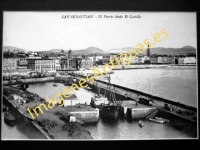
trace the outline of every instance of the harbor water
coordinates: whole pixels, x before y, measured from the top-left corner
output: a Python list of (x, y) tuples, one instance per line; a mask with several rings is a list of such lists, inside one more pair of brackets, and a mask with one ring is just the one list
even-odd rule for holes
[[(123, 70), (116, 70), (111, 76), (111, 83), (117, 84), (140, 91), (155, 95), (172, 100), (181, 102), (192, 106), (197, 107), (197, 88), (196, 69), (178, 69), (161, 68), (157, 69), (145, 69)], [(94, 139), (98, 140), (113, 139), (158, 139), (179, 138), (177, 139), (186, 138), (192, 138), (188, 133), (184, 133), (173, 128), (167, 124), (159, 124), (144, 120), (144, 127), (140, 128), (138, 125), (138, 120), (129, 120), (120, 118), (116, 120), (112, 120), (100, 119), (98, 123), (91, 123), (83, 125), (87, 130), (89, 130)], [(61, 93), (65, 86), (61, 83), (57, 83), (57, 87), (53, 86), (54, 82), (50, 82), (44, 83), (31, 84), (28, 89), (30, 91), (36, 93), (45, 98), (47, 96), (53, 99), (53, 95), (59, 92)], [(6, 124), (5, 125), (3, 121), (3, 129), (6, 128), (2, 133), (2, 139), (7, 139), (11, 138), (24, 139), (31, 139), (33, 135), (28, 135), (34, 133), (24, 133), (20, 128), (16, 127), (9, 129)], [(95, 94), (91, 90), (85, 89), (81, 89), (80, 91), (76, 91), (77, 96), (80, 101), (84, 103), (85, 102), (90, 103), (91, 97)], [(10, 132), (9, 130), (14, 134), (10, 135), (5, 132)]]
[(112, 74), (111, 79), (111, 83), (118, 84), (125, 87), (140, 91), (157, 96), (188, 105), (195, 107), (197, 107), (197, 71), (196, 69), (192, 69), (164, 68), (153, 68), (151, 69), (145, 69), (121, 70), (116, 70), (114, 74)]

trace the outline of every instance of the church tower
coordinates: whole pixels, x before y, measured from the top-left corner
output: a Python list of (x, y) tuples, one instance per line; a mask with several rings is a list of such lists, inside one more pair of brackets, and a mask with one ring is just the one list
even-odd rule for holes
[(146, 56), (150, 58), (151, 54), (149, 46), (149, 45), (148, 43), (147, 53), (146, 51)]
[(72, 52), (70, 47), (70, 50), (68, 52), (68, 58), (72, 58)]

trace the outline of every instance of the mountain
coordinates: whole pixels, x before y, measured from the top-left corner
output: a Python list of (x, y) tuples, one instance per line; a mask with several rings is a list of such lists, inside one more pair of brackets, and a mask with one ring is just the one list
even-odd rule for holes
[[(170, 48), (158, 47), (154, 47), (150, 48), (151, 55), (152, 54), (156, 54), (160, 55), (167, 54), (167, 55), (172, 54), (183, 54), (196, 53), (196, 48), (195, 48), (191, 46), (187, 45), (181, 48)], [(120, 53), (120, 54), (132, 49), (132, 47), (117, 48), (108, 50), (109, 51), (105, 51), (99, 48), (95, 47), (89, 47), (85, 49), (76, 50), (72, 50), (72, 55), (82, 55), (87, 54), (85, 55), (92, 54), (98, 54), (115, 53)], [(37, 51), (39, 52), (50, 55), (51, 56), (56, 56), (60, 53), (62, 49), (50, 49), (52, 50)], [(10, 52), (13, 52), (14, 50), (19, 51), (17, 50), (22, 51), (28, 52), (30, 51), (25, 49), (9, 46), (4, 46), (3, 49), (4, 52), (10, 50)], [(69, 50), (64, 50), (64, 53), (68, 53)], [(138, 48), (135, 49), (138, 50)], [(146, 53), (145, 51), (144, 54)]]
[[(78, 50), (72, 50), (72, 55), (80, 55), (78, 54), (82, 55), (87, 54), (85, 55), (89, 54), (93, 54), (97, 53), (101, 54), (105, 53), (102, 49), (95, 47), (89, 47), (89, 48)], [(44, 51), (39, 51), (47, 54), (52, 53), (59, 53), (63, 50), (61, 49), (50, 49), (52, 50)], [(64, 53), (68, 53), (69, 50), (64, 50)]]
[[(186, 45), (188, 46), (185, 46), (181, 48), (170, 48), (158, 47), (154, 47), (150, 48), (151, 55), (152, 54), (156, 54), (160, 55), (167, 54), (167, 55), (172, 54), (172, 55), (175, 54), (183, 54), (196, 53), (196, 48)], [(111, 49), (107, 51), (110, 53), (123, 53), (129, 51), (127, 50), (132, 50), (132, 48), (130, 47), (124, 47), (126, 48), (116, 49)], [(138, 48), (135, 49), (138, 50)]]
[(9, 49), (11, 53), (12, 52), (15, 51), (18, 52), (18, 50), (21, 51), (28, 52), (31, 50), (28, 50), (16, 47), (8, 46), (4, 46), (3, 48), (3, 52), (8, 52)]
[(103, 54), (106, 52), (101, 49), (96, 47), (88, 47), (90, 48), (86, 48), (85, 50), (73, 50), (72, 53), (74, 55), (81, 54), (82, 55), (87, 54), (85, 55), (89, 54), (93, 54), (98, 53), (99, 54)]
[[(52, 49), (47, 51), (51, 52), (60, 53), (62, 50), (63, 49)], [(63, 51), (68, 52), (66, 50)]]

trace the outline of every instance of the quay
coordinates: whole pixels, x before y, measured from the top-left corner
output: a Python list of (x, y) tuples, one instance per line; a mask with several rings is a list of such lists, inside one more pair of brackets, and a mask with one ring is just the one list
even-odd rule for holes
[[(191, 135), (197, 137), (197, 108), (176, 102), (139, 91), (123, 87), (119, 85), (111, 84), (111, 91), (115, 93), (116, 99), (122, 102), (121, 105), (120, 114), (127, 118), (134, 119), (147, 119), (151, 117), (162, 117), (170, 120), (169, 124), (175, 128), (184, 130), (186, 132), (191, 132)], [(99, 111), (90, 107), (88, 103), (84, 105), (85, 104), (80, 104), (77, 106), (70, 107), (62, 107), (56, 106), (52, 109), (49, 109), (48, 112), (46, 111), (35, 119), (32, 119), (25, 109), (25, 107), (33, 108), (35, 106), (41, 104), (38, 102), (28, 104), (24, 103), (24, 107), (20, 106), (18, 109), (16, 107), (20, 104), (16, 102), (18, 101), (9, 100), (9, 96), (3, 95), (5, 101), (13, 106), (13, 109), (21, 114), (19, 118), (24, 118), (20, 120), (26, 121), (28, 125), (32, 125), (36, 128), (48, 139), (64, 139), (71, 139), (72, 137), (64, 135), (61, 131), (62, 126), (64, 126), (65, 122), (59, 118), (61, 118), (65, 120), (68, 115), (73, 115), (78, 119), (85, 123), (90, 122), (98, 122), (99, 118)], [(100, 91), (100, 93), (106, 93), (106, 96), (109, 97), (108, 92), (108, 82), (98, 79), (92, 84), (88, 84), (88, 88), (85, 90), (89, 89), (95, 92)], [(78, 74), (70, 73), (69, 72), (68, 76), (64, 76), (50, 77), (51, 81), (59, 82), (63, 82), (67, 80), (71, 80), (76, 81), (77, 85), (80, 78), (85, 78), (86, 76)], [(59, 130), (53, 133), (44, 128), (41, 124), (44, 124), (49, 121), (54, 122), (58, 122), (58, 126)], [(149, 97), (154, 101), (154, 105), (150, 106), (145, 105), (139, 103), (139, 97)], [(87, 139), (92, 139), (89, 131), (81, 130), (85, 136), (81, 136)], [(32, 79), (31, 82), (25, 82), (28, 83), (38, 83), (38, 79)], [(13, 87), (4, 86), (4, 90), (8, 89)], [(166, 105), (170, 105), (170, 109), (166, 109)], [(48, 82), (49, 78), (47, 79), (43, 79), (44, 82)], [(27, 81), (31, 81), (26, 79), (25, 79)]]
[[(54, 108), (50, 109), (47, 112), (42, 106), (42, 109), (44, 113), (43, 114), (39, 113), (39, 116), (32, 118), (28, 112), (26, 108), (35, 108), (33, 107), (38, 106), (42, 103), (40, 102), (44, 103), (45, 102), (39, 100), (40, 98), (36, 100), (21, 104), (22, 103), (18, 100), (20, 99), (14, 100), (11, 94), (15, 94), (16, 95), (21, 96), (20, 90), (16, 88), (9, 86), (4, 86), (3, 103), (4, 104), (8, 107), (9, 107), (10, 112), (15, 116), (17, 121), (21, 124), (23, 124), (24, 128), (28, 126), (32, 126), (34, 127), (43, 134), (45, 138), (50, 139), (93, 139), (89, 132), (89, 131), (86, 130), (78, 123), (69, 122), (69, 116), (75, 116), (77, 121), (78, 120), (84, 123), (89, 122), (98, 122), (99, 118), (99, 113), (98, 109), (93, 109), (92, 107), (85, 105), (82, 104), (74, 106), (66, 107), (54, 106)], [(6, 90), (9, 94), (4, 93)]]

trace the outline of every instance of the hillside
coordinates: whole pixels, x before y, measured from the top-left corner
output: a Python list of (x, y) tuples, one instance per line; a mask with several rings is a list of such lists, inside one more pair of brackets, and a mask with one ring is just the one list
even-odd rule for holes
[(82, 55), (87, 54), (85, 55), (89, 54), (93, 54), (97, 53), (100, 54), (104, 54), (105, 52), (103, 50), (96, 47), (90, 47), (84, 50), (76, 50), (72, 51), (72, 54), (77, 55), (78, 54), (82, 54), (80, 55), (84, 54)]
[[(150, 49), (151, 53), (152, 54), (156, 54), (160, 55), (167, 54), (167, 55), (172, 54), (183, 54), (196, 53), (196, 48), (188, 45), (181, 48), (170, 48), (158, 47), (154, 47)], [(127, 52), (127, 51), (132, 49), (131, 47), (119, 48), (111, 49), (107, 51), (105, 51), (99, 48), (95, 47), (89, 47), (85, 49), (76, 50), (72, 50), (72, 55), (82, 55), (87, 54), (85, 55), (92, 54), (98, 54), (115, 53), (120, 53)], [(52, 50), (37, 51), (39, 52), (53, 56), (58, 56), (62, 49), (50, 49)], [(18, 50), (21, 51), (29, 52), (29, 50), (27, 50), (15, 47), (9, 46), (4, 46), (3, 49), (4, 52), (10, 50), (10, 52), (13, 52), (15, 49), (16, 53)], [(68, 50), (64, 50), (64, 53), (68, 53)]]
[[(168, 54), (166, 55), (173, 54), (171, 55), (176, 54), (183, 54), (196, 53), (196, 48), (195, 48), (191, 46), (185, 46), (181, 48), (172, 48), (156, 47), (150, 48), (151, 54), (157, 54), (159, 55)], [(119, 53), (128, 52), (126, 51), (133, 49), (130, 47), (125, 47), (127, 48), (116, 49), (112, 49), (108, 50), (108, 52), (113, 53)], [(136, 49), (138, 50), (137, 47)]]
[[(72, 55), (82, 55), (87, 54), (85, 55), (89, 54), (93, 54), (98, 53), (100, 54), (105, 53), (103, 50), (96, 47), (89, 47), (89, 48), (78, 50), (72, 50)], [(39, 51), (47, 54), (54, 52), (52, 53), (59, 53), (63, 50), (61, 49), (50, 49), (52, 50), (43, 51)], [(66, 53), (70, 50), (64, 50), (64, 53)]]
[(3, 52), (8, 52), (9, 49), (11, 53), (12, 52), (15, 51), (18, 52), (18, 50), (21, 51), (28, 52), (31, 50), (28, 50), (16, 47), (8, 46), (4, 46), (3, 48)]

